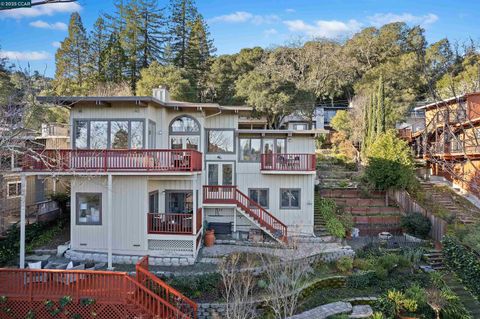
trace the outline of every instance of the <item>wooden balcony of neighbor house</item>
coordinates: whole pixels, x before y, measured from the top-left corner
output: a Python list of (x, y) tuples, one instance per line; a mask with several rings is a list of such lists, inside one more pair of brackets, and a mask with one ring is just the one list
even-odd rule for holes
[(24, 171), (39, 172), (45, 171), (62, 172), (73, 172), (77, 171), (84, 172), (197, 172), (202, 170), (202, 154), (195, 150), (180, 149), (176, 150), (168, 149), (138, 149), (118, 150), (114, 149), (102, 150), (73, 149), (71, 150), (44, 150), (25, 155), (22, 166)]
[(174, 214), (168, 213), (147, 213), (148, 234), (162, 234), (185, 235), (194, 235), (198, 233), (201, 229), (203, 221), (202, 212), (202, 208), (198, 208), (196, 214), (196, 223), (194, 228), (193, 225), (193, 214), (191, 213)]
[(289, 154), (261, 154), (261, 169), (262, 173), (271, 174), (279, 173), (282, 174), (288, 173), (292, 174), (299, 173), (314, 173), (316, 169), (316, 158), (315, 154), (287, 153)]

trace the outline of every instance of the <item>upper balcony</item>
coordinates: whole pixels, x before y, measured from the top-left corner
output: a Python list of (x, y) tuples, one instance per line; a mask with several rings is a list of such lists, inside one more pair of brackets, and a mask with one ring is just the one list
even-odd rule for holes
[(202, 170), (202, 154), (196, 150), (176, 149), (138, 149), (118, 150), (114, 149), (104, 150), (85, 150), (75, 149), (73, 150), (44, 150), (37, 153), (25, 155), (23, 162), (23, 170), (34, 172), (130, 172), (175, 173), (198, 172)]
[(308, 174), (316, 172), (316, 158), (315, 154), (287, 153), (289, 154), (261, 154), (261, 169), (262, 173), (267, 174), (287, 174), (306, 173)]

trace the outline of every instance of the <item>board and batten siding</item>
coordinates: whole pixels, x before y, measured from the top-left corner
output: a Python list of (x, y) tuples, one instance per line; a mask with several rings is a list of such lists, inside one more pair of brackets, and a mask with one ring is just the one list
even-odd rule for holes
[[(269, 175), (256, 173), (252, 171), (252, 173), (237, 173), (237, 185), (240, 191), (248, 195), (248, 188), (265, 188), (269, 189), (269, 206), (266, 210), (277, 217), (289, 227), (289, 233), (302, 233), (313, 234), (314, 214), (313, 200), (314, 196), (314, 175)], [(280, 209), (280, 188), (297, 188), (301, 190), (300, 199), (300, 209)], [(247, 164), (239, 163), (238, 168), (246, 165), (250, 166), (256, 164)]]
[[(96, 251), (106, 252), (107, 246), (107, 177), (74, 177), (71, 183), (71, 205), (72, 209), (71, 218), (71, 245), (73, 250)], [(146, 250), (146, 229), (147, 221), (146, 217), (147, 205), (147, 178), (139, 176), (112, 176), (112, 210), (113, 218), (112, 222), (113, 236), (113, 252), (126, 254), (130, 253), (134, 253), (138, 254)], [(102, 225), (76, 225), (76, 193), (102, 193)]]

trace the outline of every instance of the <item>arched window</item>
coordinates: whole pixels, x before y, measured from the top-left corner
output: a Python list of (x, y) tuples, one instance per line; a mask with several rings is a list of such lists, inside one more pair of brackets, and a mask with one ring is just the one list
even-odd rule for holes
[(200, 140), (200, 126), (197, 120), (189, 116), (184, 115), (174, 118), (169, 126), (170, 142), (170, 149), (190, 149), (199, 150)]
[(200, 126), (198, 122), (198, 121), (193, 118), (192, 117), (183, 115), (178, 117), (173, 120), (172, 121), (170, 125), (170, 134), (199, 134), (200, 132)]

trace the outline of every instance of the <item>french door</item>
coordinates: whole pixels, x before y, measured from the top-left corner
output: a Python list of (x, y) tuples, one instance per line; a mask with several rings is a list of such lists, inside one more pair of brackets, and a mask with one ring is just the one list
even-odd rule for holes
[(229, 186), (234, 185), (234, 162), (207, 162), (207, 185), (218, 185)]

